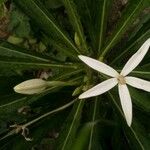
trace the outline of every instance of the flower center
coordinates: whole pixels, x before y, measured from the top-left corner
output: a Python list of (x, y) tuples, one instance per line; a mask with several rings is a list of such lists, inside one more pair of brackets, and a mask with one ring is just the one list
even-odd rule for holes
[(126, 82), (124, 76), (120, 75), (119, 75), (117, 79), (118, 79), (119, 84), (123, 84), (121, 85), (126, 84)]

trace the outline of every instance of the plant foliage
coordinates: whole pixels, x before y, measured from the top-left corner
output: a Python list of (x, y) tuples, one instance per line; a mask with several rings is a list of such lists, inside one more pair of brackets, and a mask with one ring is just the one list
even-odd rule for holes
[[(9, 15), (9, 23), (8, 28), (9, 36), (5, 39), (0, 39), (0, 138), (0, 150), (5, 150), (9, 149), (14, 150), (26, 150), (30, 149), (53, 150), (108, 150), (112, 149), (117, 150), (124, 150), (128, 149), (135, 150), (150, 150), (150, 100), (149, 102), (150, 94), (139, 90), (130, 88), (133, 105), (133, 123), (131, 127), (127, 127), (119, 101), (119, 98), (115, 88), (110, 92), (94, 98), (79, 100), (77, 96), (97, 83), (103, 81), (103, 77), (83, 64), (78, 57), (79, 54), (89, 56), (100, 60), (109, 64), (119, 71), (123, 66), (127, 59), (137, 51), (144, 41), (150, 37), (150, 5), (149, 0), (128, 0), (125, 4), (123, 0), (18, 0), (8, 1), (0, 0), (0, 6), (6, 6), (7, 10), (6, 15)], [(13, 87), (23, 81), (34, 78), (44, 78), (46, 73), (46, 80), (51, 81), (60, 81), (65, 84), (59, 85), (53, 85), (41, 93), (33, 95), (27, 95), (17, 94), (13, 91)], [(149, 60), (150, 56), (148, 51), (148, 53), (138, 68), (137, 68), (130, 74), (148, 80), (150, 79), (150, 65)], [(8, 9), (8, 4), (11, 5)]]

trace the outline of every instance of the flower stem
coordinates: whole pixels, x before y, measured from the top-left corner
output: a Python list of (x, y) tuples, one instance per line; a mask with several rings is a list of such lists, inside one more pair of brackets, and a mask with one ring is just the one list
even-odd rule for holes
[(33, 124), (46, 117), (60, 111), (65, 109), (75, 103), (78, 99), (76, 99), (72, 101), (56, 109), (46, 113), (35, 119), (21, 126), (27, 128), (29, 126)]

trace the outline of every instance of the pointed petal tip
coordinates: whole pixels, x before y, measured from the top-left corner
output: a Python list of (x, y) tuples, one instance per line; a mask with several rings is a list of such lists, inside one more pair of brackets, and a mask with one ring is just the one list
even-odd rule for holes
[(132, 70), (136, 68), (143, 59), (144, 57), (147, 53), (149, 49), (150, 45), (150, 38), (148, 38), (142, 45), (137, 52), (133, 55), (132, 56), (127, 62), (123, 68), (120, 74), (124, 76), (128, 75)]
[(12, 88), (14, 89), (13, 90), (16, 92), (16, 90), (19, 88), (16, 86)]
[(145, 41), (148, 42), (150, 45), (150, 38), (149, 38)]
[(130, 127), (132, 122), (132, 103), (130, 94), (128, 89), (126, 85), (118, 85), (119, 95), (121, 103), (122, 108), (125, 118), (126, 121), (128, 126)]
[(128, 126), (131, 127), (132, 123), (132, 117), (130, 120), (126, 120)]
[(84, 97), (83, 98), (81, 94), (78, 98), (81, 99), (85, 98)]
[(84, 93), (80, 94), (78, 98), (80, 99), (84, 99), (89, 97), (86, 93), (85, 95), (85, 91)]
[(82, 59), (86, 57), (87, 56), (82, 55), (78, 55), (79, 59)]

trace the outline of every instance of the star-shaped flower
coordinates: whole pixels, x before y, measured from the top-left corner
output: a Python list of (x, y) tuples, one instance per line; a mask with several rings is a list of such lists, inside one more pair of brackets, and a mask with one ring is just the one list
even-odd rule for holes
[(127, 87), (127, 84), (136, 88), (144, 90), (148, 92), (150, 92), (150, 82), (139, 78), (128, 76), (127, 76), (131, 71), (137, 67), (144, 57), (148, 51), (150, 46), (150, 37), (141, 47), (127, 62), (123, 68), (120, 74), (115, 70), (111, 67), (99, 61), (86, 56), (80, 55), (79, 56), (80, 59), (86, 64), (90, 67), (97, 71), (107, 75), (113, 78), (111, 78), (95, 86), (87, 91), (83, 93), (79, 96), (79, 99), (82, 99), (97, 96), (102, 94), (113, 88), (114, 86), (118, 85), (118, 87), (119, 95), (122, 107), (128, 126), (131, 126), (132, 120), (132, 106), (131, 97), (129, 91)]

